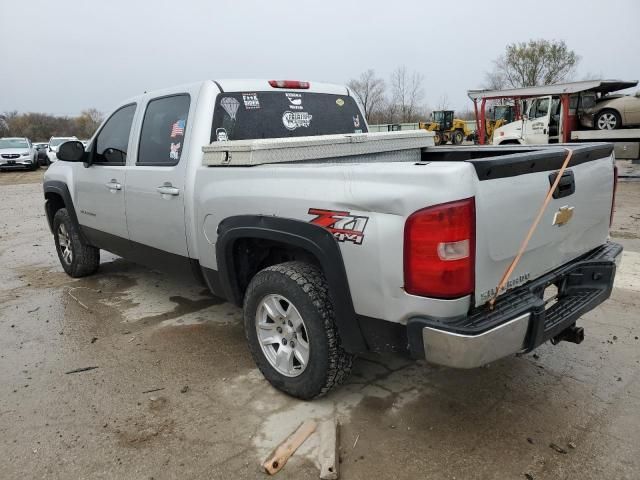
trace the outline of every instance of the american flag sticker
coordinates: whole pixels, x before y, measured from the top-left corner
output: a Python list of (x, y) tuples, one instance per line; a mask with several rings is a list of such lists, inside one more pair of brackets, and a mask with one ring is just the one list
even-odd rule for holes
[(170, 137), (173, 138), (184, 135), (185, 121), (186, 120), (181, 119), (172, 124), (171, 133)]

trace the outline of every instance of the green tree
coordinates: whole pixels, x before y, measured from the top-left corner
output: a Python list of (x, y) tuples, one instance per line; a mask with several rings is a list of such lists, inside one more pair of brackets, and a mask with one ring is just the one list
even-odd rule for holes
[(494, 70), (486, 74), (486, 83), (494, 87), (510, 87), (515, 88), (545, 85), (557, 83), (571, 79), (580, 60), (580, 56), (568, 48), (564, 41), (552, 41), (541, 39), (525, 42), (508, 44), (504, 53), (494, 63)]

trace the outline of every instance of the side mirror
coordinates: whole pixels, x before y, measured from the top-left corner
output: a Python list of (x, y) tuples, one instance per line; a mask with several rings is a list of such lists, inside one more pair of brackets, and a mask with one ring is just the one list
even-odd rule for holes
[(78, 141), (68, 141), (60, 145), (56, 154), (58, 159), (61, 160), (71, 162), (79, 162), (83, 160), (85, 153), (84, 147), (82, 143)]

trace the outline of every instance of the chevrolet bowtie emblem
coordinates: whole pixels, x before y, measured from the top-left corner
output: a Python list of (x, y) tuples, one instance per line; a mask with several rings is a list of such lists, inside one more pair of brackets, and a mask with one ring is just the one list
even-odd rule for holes
[(574, 207), (563, 206), (555, 213), (554, 218), (552, 224), (560, 226), (564, 225), (570, 221), (573, 215)]

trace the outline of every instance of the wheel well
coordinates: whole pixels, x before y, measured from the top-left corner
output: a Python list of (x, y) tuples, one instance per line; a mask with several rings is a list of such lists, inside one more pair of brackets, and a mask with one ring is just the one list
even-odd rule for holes
[(516, 140), (507, 140), (500, 142), (499, 146), (500, 145), (507, 145), (511, 144), (520, 145), (520, 142)]
[(66, 206), (64, 200), (61, 195), (53, 192), (45, 192), (45, 201), (46, 199), (45, 208), (47, 219), (51, 230), (53, 230), (53, 219), (57, 211)]
[(616, 116), (620, 121), (622, 120), (622, 116), (619, 111), (613, 108), (609, 107), (605, 107), (597, 112), (594, 116), (593, 118), (595, 119), (599, 117), (602, 114), (606, 112), (610, 112), (616, 115)]
[(233, 251), (233, 261), (235, 268), (238, 291), (244, 298), (244, 294), (251, 280), (259, 271), (270, 266), (294, 260), (301, 261), (312, 264), (322, 269), (319, 261), (313, 254), (306, 250), (283, 242), (259, 238), (239, 238), (234, 243), (232, 247)]

